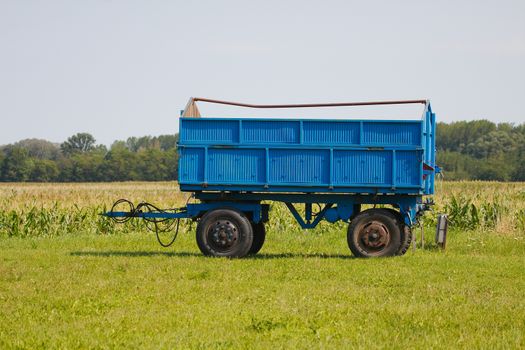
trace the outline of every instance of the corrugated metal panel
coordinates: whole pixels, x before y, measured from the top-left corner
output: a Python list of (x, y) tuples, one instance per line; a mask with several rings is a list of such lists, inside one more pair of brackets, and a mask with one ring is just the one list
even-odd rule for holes
[(210, 148), (208, 151), (208, 183), (238, 183), (243, 182), (249, 184), (260, 183), (264, 183), (265, 179), (265, 150), (247, 149), (216, 149)]
[(239, 140), (239, 122), (236, 120), (209, 120), (193, 118), (188, 118), (186, 119), (182, 119), (182, 129), (180, 134), (181, 142), (189, 142), (194, 143), (201, 142), (205, 143), (209, 142), (218, 143), (237, 143)]
[(333, 158), (334, 160), (334, 185), (351, 186), (357, 184), (390, 184), (392, 181), (392, 151), (351, 150), (334, 150)]
[(200, 183), (204, 181), (204, 148), (180, 148), (180, 162), (179, 181), (183, 183)]
[(316, 184), (327, 184), (329, 180), (329, 160), (330, 154), (328, 150), (305, 150), (283, 149), (274, 149), (269, 151), (269, 171), (270, 183), (293, 183)]
[(243, 142), (250, 143), (299, 143), (299, 131), (300, 121), (264, 121), (257, 120), (255, 121), (243, 120), (242, 126), (243, 130)]
[[(424, 149), (425, 149), (423, 156), (424, 162), (428, 165), (432, 167), (436, 167), (435, 160), (436, 153), (435, 150), (435, 136), (436, 125), (435, 114), (430, 111), (432, 110), (427, 110), (424, 117), (423, 122)], [(424, 183), (425, 193), (430, 194), (434, 194), (435, 177), (435, 173), (432, 171), (426, 171), (426, 177)]]
[[(356, 189), (370, 189), (370, 193), (391, 193), (394, 187), (405, 193), (418, 193), (422, 183), (421, 158), (433, 159), (432, 139), (434, 127), (431, 120), (425, 120), (426, 130), (422, 130), (423, 122), (381, 121), (286, 120), (181, 118), (180, 165), (179, 180), (181, 184), (202, 186), (206, 181), (208, 190), (224, 190), (224, 186), (250, 187), (250, 190), (301, 192), (314, 188), (334, 192), (352, 192)], [(432, 181), (428, 176), (425, 185), (426, 193), (432, 190)], [(395, 149), (396, 158), (391, 159)], [(333, 155), (331, 163), (330, 156), (331, 150)], [(206, 149), (208, 157), (205, 162)]]
[(360, 124), (355, 122), (334, 122), (312, 121), (303, 121), (304, 139), (304, 143), (317, 144), (329, 144), (333, 145), (338, 144), (358, 144), (359, 140)]
[(421, 145), (421, 123), (411, 123), (389, 122), (363, 122), (363, 144), (380, 144), (385, 146), (392, 145), (413, 145), (411, 146)]
[(420, 157), (417, 151), (401, 151), (397, 150), (396, 153), (395, 165), (396, 173), (396, 185), (419, 185), (422, 179), (419, 170), (421, 166), (421, 162)]

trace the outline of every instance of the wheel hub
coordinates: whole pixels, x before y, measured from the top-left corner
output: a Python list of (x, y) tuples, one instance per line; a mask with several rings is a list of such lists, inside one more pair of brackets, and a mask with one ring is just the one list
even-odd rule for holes
[(209, 237), (211, 241), (216, 247), (224, 249), (232, 247), (238, 239), (238, 230), (236, 226), (230, 221), (223, 220), (219, 220), (212, 226), (209, 232)]
[(362, 241), (364, 245), (368, 248), (375, 250), (381, 249), (388, 245), (390, 239), (390, 235), (387, 228), (381, 223), (376, 221), (373, 221), (367, 225), (361, 230), (359, 234)]

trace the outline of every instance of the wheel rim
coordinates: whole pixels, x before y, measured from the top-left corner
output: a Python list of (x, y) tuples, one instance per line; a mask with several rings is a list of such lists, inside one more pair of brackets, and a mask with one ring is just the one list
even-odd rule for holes
[(391, 238), (390, 233), (387, 227), (383, 223), (374, 220), (370, 222), (363, 225), (358, 231), (357, 240), (359, 244), (366, 253), (372, 254), (380, 252), (388, 246)]
[(210, 246), (215, 250), (221, 252), (227, 252), (231, 250), (239, 241), (239, 228), (231, 220), (219, 219), (209, 227), (207, 234), (207, 239)]

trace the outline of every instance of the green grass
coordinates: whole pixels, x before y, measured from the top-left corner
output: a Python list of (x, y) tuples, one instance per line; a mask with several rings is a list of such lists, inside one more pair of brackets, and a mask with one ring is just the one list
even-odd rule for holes
[[(404, 257), (365, 260), (352, 258), (347, 247), (344, 226), (323, 224), (318, 230), (281, 229), (281, 215), (270, 224), (267, 242), (258, 257), (233, 260), (202, 257), (196, 246), (193, 233), (183, 232), (173, 248), (161, 249), (152, 234), (140, 233), (107, 235), (75, 234), (52, 237), (0, 238), (0, 348), (344, 348), (525, 348), (525, 235), (504, 236), (483, 232), (451, 232), (446, 253), (434, 249), (411, 251)], [(430, 229), (425, 237), (433, 236)]]

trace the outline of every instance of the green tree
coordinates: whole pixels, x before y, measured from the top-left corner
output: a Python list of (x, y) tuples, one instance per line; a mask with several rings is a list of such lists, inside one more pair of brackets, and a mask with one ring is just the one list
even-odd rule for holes
[(148, 181), (155, 181), (166, 180), (168, 171), (166, 165), (164, 157), (164, 153), (158, 149), (152, 149), (148, 149), (142, 150), (138, 153), (138, 164), (137, 171), (140, 175), (141, 179)]
[(88, 152), (94, 149), (96, 140), (91, 134), (87, 133), (78, 133), (68, 138), (65, 142), (61, 144), (60, 148), (64, 154), (69, 155), (76, 153)]
[(509, 131), (497, 130), (496, 131), (492, 131), (480, 137), (475, 141), (469, 144), (465, 149), (466, 153), (476, 158), (482, 158), (497, 157), (509, 152), (515, 151), (517, 145), (521, 140), (517, 140)]
[(448, 180), (467, 180), (471, 178), (471, 175), (468, 170), (471, 167), (474, 160), (470, 156), (462, 154), (458, 152), (445, 151), (441, 151), (437, 153), (437, 164), (442, 168), (443, 176)]
[(57, 163), (54, 161), (46, 159), (33, 159), (33, 167), (30, 174), (29, 180), (36, 182), (44, 182), (57, 181), (59, 178), (59, 169)]
[(30, 177), (31, 171), (32, 173), (33, 163), (26, 149), (16, 146), (9, 146), (4, 149), (5, 156), (2, 162), (1, 171), (1, 177), (3, 181), (27, 181)]
[(173, 134), (175, 135), (161, 135), (157, 137), (158, 140), (160, 144), (160, 149), (164, 151), (165, 151), (177, 148), (177, 144), (179, 139), (179, 135), (177, 134)]
[(176, 148), (171, 148), (164, 152), (165, 161), (167, 170), (166, 176), (166, 180), (177, 180), (178, 178), (178, 152)]
[(3, 179), (3, 171), (2, 173), (3, 165), (5, 157), (3, 149), (1, 150), (0, 151), (0, 181), (4, 180)]
[(508, 181), (511, 179), (511, 175), (513, 171), (513, 166), (504, 160), (500, 159), (487, 159), (477, 162), (476, 166), (469, 170), (473, 178), (478, 180), (503, 181)]
[(105, 151), (96, 149), (90, 152), (78, 153), (74, 154), (71, 158), (72, 162), (72, 169), (71, 173), (72, 181), (79, 182), (104, 181), (104, 178), (102, 174), (102, 166), (104, 162), (105, 155)]
[(496, 130), (496, 126), (494, 123), (487, 120), (479, 120), (475, 121), (461, 121), (448, 124), (444, 123), (438, 123), (436, 137), (437, 148), (440, 150), (445, 150), (463, 152), (466, 146), (476, 141), (480, 137)]
[(137, 168), (139, 165), (137, 154), (128, 149), (125, 142), (121, 141), (115, 141), (112, 145), (109, 151), (105, 156), (100, 172), (104, 179), (104, 181), (117, 181), (140, 180), (142, 179), (141, 174), (137, 172)]
[(525, 143), (522, 143), (519, 147), (516, 157), (517, 157), (516, 166), (512, 175), (512, 179), (515, 181), (525, 181)]
[(13, 145), (23, 148), (27, 150), (28, 154), (31, 158), (44, 159), (57, 159), (60, 153), (60, 146), (46, 140), (32, 138), (34, 139), (25, 139), (17, 142)]
[(163, 151), (177, 147), (178, 137), (178, 133), (173, 135), (162, 135), (155, 137), (148, 136), (138, 137), (129, 137), (125, 143), (127, 148), (133, 152), (137, 152), (141, 150), (148, 149), (159, 149)]

